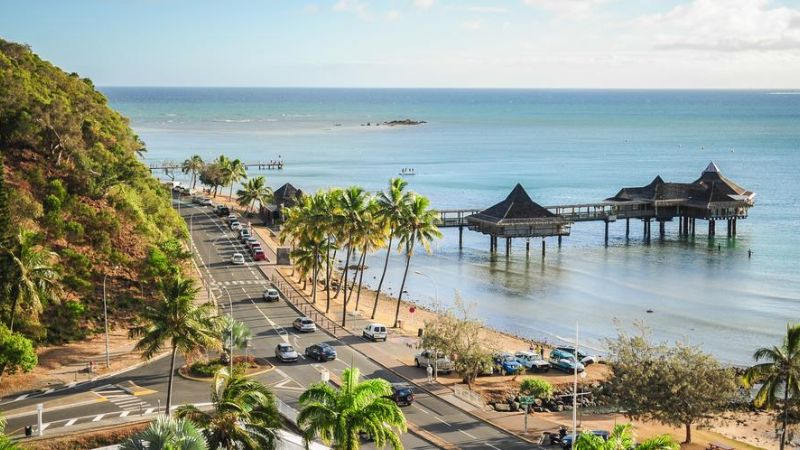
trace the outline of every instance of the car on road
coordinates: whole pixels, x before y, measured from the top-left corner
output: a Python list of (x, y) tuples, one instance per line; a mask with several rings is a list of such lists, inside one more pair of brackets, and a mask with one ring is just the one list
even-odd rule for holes
[(240, 253), (234, 253), (231, 259), (231, 263), (235, 265), (241, 265), (245, 264), (245, 260), (244, 256)]
[(414, 395), (412, 387), (407, 383), (391, 383), (392, 393), (389, 398), (399, 405), (411, 405), (414, 401)]
[(523, 367), (517, 360), (515, 356), (511, 353), (505, 352), (493, 356), (493, 360), (495, 365), (495, 371), (502, 375), (511, 374), (515, 374), (519, 372)]
[(529, 371), (536, 372), (547, 372), (551, 367), (550, 363), (542, 358), (540, 354), (528, 351), (518, 351), (514, 355), (518, 362)]
[(243, 227), (242, 226), (238, 221), (232, 221), (230, 225), (230, 229), (233, 231), (237, 231), (242, 230)]
[(415, 355), (415, 365), (418, 367), (427, 368), (428, 365), (432, 366), (437, 372), (448, 374), (453, 371), (453, 362), (445, 355), (439, 351), (434, 361), (434, 351), (430, 350), (423, 350)]
[(316, 326), (313, 320), (307, 317), (301, 317), (293, 320), (293, 326), (297, 331), (304, 332), (312, 332), (316, 331)]
[(259, 261), (266, 260), (266, 256), (262, 249), (260, 247), (255, 249), (254, 249), (252, 253), (252, 257), (254, 261)]
[(201, 202), (200, 204), (203, 206), (214, 206), (213, 202), (210, 198), (204, 197)]
[(257, 245), (261, 246), (257, 238), (251, 236), (247, 238), (246, 238), (244, 242), (245, 245), (248, 249), (249, 250), (253, 248), (253, 247)]
[(576, 361), (574, 354), (555, 349), (550, 352), (549, 361), (552, 367), (558, 370), (568, 373), (574, 373), (576, 369), (579, 373), (584, 371), (584, 365), (581, 363)]
[(326, 343), (317, 343), (319, 344), (314, 344), (306, 348), (304, 352), (305, 356), (316, 360), (321, 362), (333, 360), (337, 358), (337, 353), (334, 347)]
[(229, 224), (233, 221), (238, 221), (238, 217), (234, 214), (231, 213), (224, 219), (227, 224)]
[(289, 344), (285, 343), (279, 343), (275, 348), (275, 356), (279, 361), (284, 362), (292, 362), (297, 361), (299, 356), (295, 349)]
[(362, 331), (362, 337), (369, 340), (376, 341), (381, 340), (386, 341), (388, 336), (387, 328), (385, 325), (378, 323), (371, 323), (366, 326)]
[(250, 232), (247, 228), (243, 228), (239, 233), (239, 238), (240, 242), (245, 243), (247, 239), (247, 238), (251, 237), (251, 233)]
[(265, 301), (270, 302), (276, 302), (280, 300), (280, 296), (278, 290), (273, 288), (268, 288), (263, 292), (262, 296)]
[[(596, 363), (601, 359), (599, 355), (589, 355), (579, 351), (577, 353), (577, 358), (584, 366)], [(561, 346), (556, 348), (553, 350), (557, 350), (575, 355), (576, 351), (575, 347), (569, 346)]]

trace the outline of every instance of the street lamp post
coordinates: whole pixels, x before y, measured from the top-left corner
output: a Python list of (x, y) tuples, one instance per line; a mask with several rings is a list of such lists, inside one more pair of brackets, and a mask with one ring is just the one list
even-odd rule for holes
[(105, 350), (106, 368), (108, 369), (110, 366), (109, 336), (108, 320), (107, 307), (106, 288), (107, 272), (103, 279), (103, 298), (104, 314), (105, 336)]

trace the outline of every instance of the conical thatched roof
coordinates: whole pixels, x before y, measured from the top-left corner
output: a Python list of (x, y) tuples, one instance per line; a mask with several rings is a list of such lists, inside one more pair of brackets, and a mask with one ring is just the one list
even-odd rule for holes
[(557, 216), (532, 200), (521, 184), (517, 184), (508, 196), (502, 201), (470, 217), (486, 221), (501, 224), (504, 222), (543, 218), (552, 218)]

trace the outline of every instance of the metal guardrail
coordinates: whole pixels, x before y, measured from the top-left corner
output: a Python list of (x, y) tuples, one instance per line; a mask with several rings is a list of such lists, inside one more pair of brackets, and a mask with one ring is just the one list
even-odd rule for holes
[(274, 286), (283, 294), (286, 300), (307, 317), (311, 318), (315, 323), (317, 327), (322, 328), (326, 330), (336, 337), (338, 331), (341, 335), (345, 329), (340, 325), (326, 316), (325, 313), (318, 309), (310, 300), (306, 295), (297, 290), (293, 284), (288, 280), (284, 276), (279, 270), (274, 269), (269, 277)]

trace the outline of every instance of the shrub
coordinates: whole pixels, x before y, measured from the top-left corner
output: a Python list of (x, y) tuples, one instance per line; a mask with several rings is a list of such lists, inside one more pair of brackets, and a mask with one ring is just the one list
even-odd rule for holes
[(58, 212), (61, 208), (62, 204), (62, 200), (58, 197), (50, 193), (45, 199), (43, 203), (44, 210), (49, 213), (50, 212)]
[(539, 399), (548, 400), (552, 397), (553, 391), (553, 387), (551, 383), (541, 378), (527, 377), (522, 380), (520, 384), (520, 392), (525, 395), (531, 395)]
[(216, 360), (204, 361), (198, 361), (192, 364), (189, 369), (191, 375), (203, 377), (213, 377), (219, 369), (223, 367), (223, 365), (217, 358)]
[(25, 372), (29, 372), (35, 368), (38, 363), (38, 358), (31, 341), (19, 333), (12, 332), (4, 325), (0, 324), (0, 367), (4, 367), (8, 373), (15, 373), (19, 368)]
[(73, 221), (67, 221), (64, 225), (64, 230), (69, 238), (73, 241), (79, 241), (83, 238), (84, 234), (84, 227), (80, 223)]

